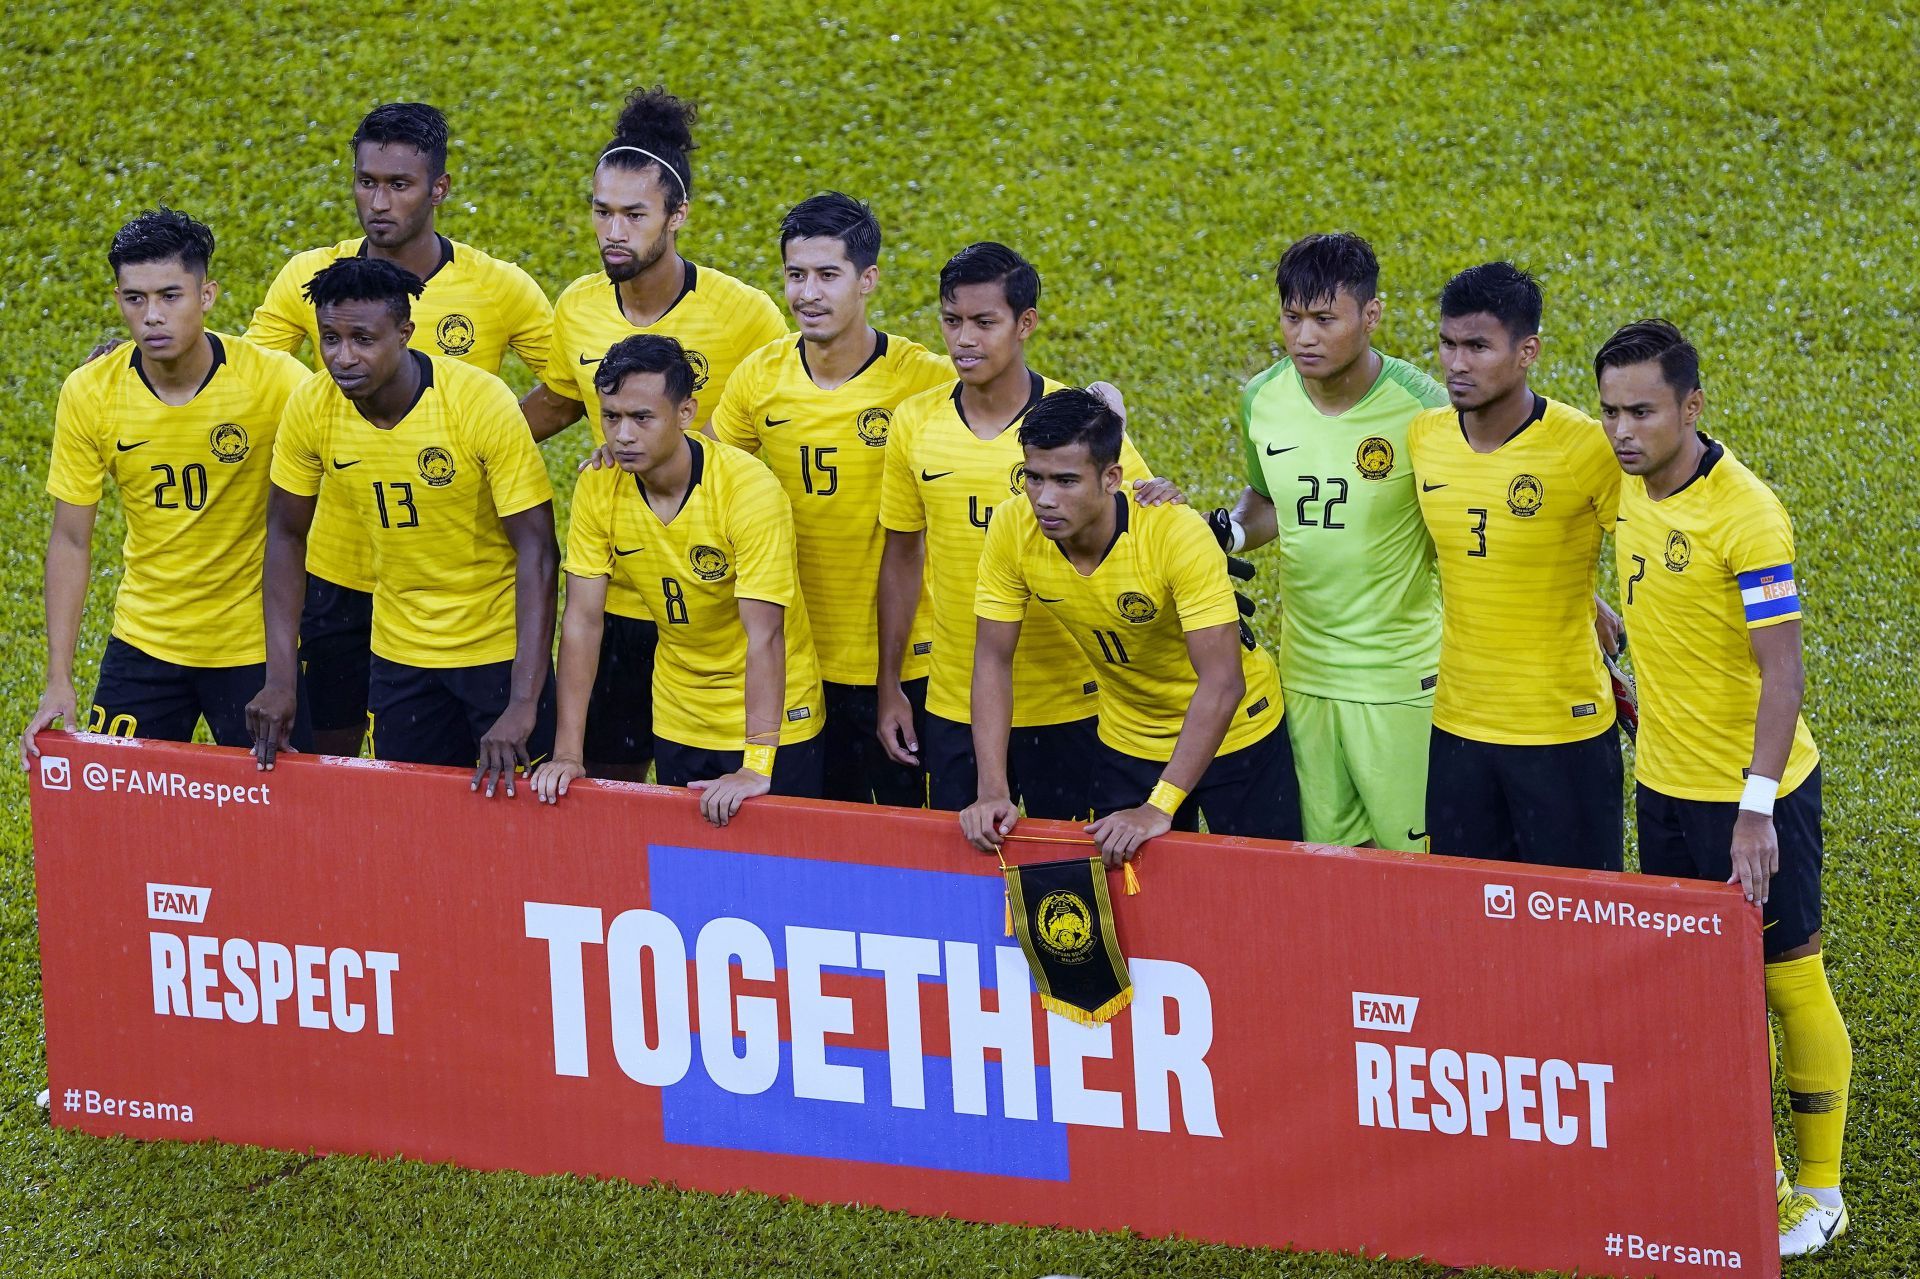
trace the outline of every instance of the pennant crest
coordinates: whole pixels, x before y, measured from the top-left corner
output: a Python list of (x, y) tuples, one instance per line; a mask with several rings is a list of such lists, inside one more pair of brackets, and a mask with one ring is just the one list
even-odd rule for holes
[(1131, 1002), (1133, 991), (1126, 963), (1117, 941), (1105, 869), (1098, 857), (1005, 867), (1010, 918), (1029, 962), (1044, 1007), (1086, 1026), (1104, 1023)]

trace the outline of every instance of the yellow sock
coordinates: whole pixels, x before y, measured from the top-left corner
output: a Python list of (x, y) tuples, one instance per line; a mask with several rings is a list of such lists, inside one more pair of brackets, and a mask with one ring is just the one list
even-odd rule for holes
[(1798, 1158), (1797, 1185), (1828, 1190), (1839, 1186), (1852, 1048), (1826, 977), (1822, 955), (1815, 955), (1765, 965), (1767, 1005), (1780, 1020), (1782, 1039), (1780, 1055), (1789, 1094)]
[[(1770, 1018), (1768, 1024), (1768, 1035), (1770, 1080), (1778, 1076), (1776, 1035)], [(1777, 1127), (1770, 1123), (1770, 1130), (1772, 1137), (1777, 1182), (1784, 1177), (1784, 1166), (1779, 1148)], [(1769, 1117), (1773, 1115), (1770, 1092)]]

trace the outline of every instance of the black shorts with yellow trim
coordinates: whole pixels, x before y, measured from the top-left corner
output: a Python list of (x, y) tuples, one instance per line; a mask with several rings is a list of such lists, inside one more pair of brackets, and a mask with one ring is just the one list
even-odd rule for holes
[[(1776, 800), (1773, 818), (1779, 849), (1779, 869), (1771, 881), (1763, 911), (1763, 954), (1768, 960), (1804, 945), (1821, 929), (1823, 910), (1822, 873), (1824, 858), (1821, 774), (1817, 766), (1804, 781)], [(1739, 803), (1675, 798), (1637, 783), (1635, 801), (1642, 874), (1725, 883), (1732, 877), (1731, 840)]]
[[(1303, 837), (1301, 808), (1290, 735), (1283, 717), (1265, 737), (1250, 745), (1216, 757), (1173, 817), (1174, 830), (1198, 831), (1203, 816), (1209, 833), (1297, 841)], [(1129, 755), (1099, 740), (1094, 758), (1092, 795), (1095, 817), (1145, 804), (1167, 764)]]
[(1581, 869), (1620, 871), (1624, 865), (1623, 763), (1616, 729), (1611, 726), (1581, 741), (1532, 745), (1491, 743), (1461, 737), (1436, 727), (1431, 731), (1425, 813), (1431, 853)]
[[(684, 745), (655, 736), (652, 746), (656, 779), (659, 784), (683, 787), (696, 780), (712, 780), (736, 771), (742, 766), (744, 752), (715, 750)], [(822, 798), (824, 766), (827, 753), (823, 733), (804, 742), (778, 746), (771, 781), (771, 794), (803, 798)]]
[[(215, 742), (223, 746), (248, 747), (252, 741), (245, 717), (245, 705), (261, 692), (265, 682), (265, 663), (220, 667), (187, 666), (158, 658), (116, 636), (110, 636), (103, 656), (87, 722), (86, 731), (116, 736), (184, 742), (192, 741), (197, 723), (204, 719)], [(296, 720), (290, 740), (295, 750), (311, 749), (305, 696), (296, 696)]]
[[(1090, 763), (1099, 744), (1094, 717), (1051, 725), (1011, 728), (1007, 751), (1009, 795), (1029, 817), (1085, 822), (1091, 814)], [(920, 738), (920, 757), (927, 769), (930, 808), (958, 812), (973, 803), (977, 794), (977, 765), (970, 725), (926, 712)]]
[[(477, 765), (480, 742), (510, 703), (512, 661), (453, 668), (427, 668), (398, 663), (375, 655), (371, 657), (369, 695), (373, 756), (381, 760), (467, 768)], [(537, 705), (535, 723), (525, 748), (533, 765), (551, 757), (555, 732), (554, 678), (549, 668)]]
[(364, 728), (367, 714), (371, 651), (370, 647), (373, 595), (344, 586), (309, 573), (300, 626), (300, 659), (306, 694), (304, 699), (313, 727), (322, 732)]
[(655, 622), (606, 613), (598, 666), (587, 709), (583, 755), (589, 771), (609, 765), (643, 772), (655, 753), (652, 726), (652, 681), (658, 632)]

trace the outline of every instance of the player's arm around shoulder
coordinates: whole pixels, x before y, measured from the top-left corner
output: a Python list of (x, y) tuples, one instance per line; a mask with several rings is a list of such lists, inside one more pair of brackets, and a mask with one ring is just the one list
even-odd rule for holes
[(502, 313), (512, 317), (507, 345), (537, 380), (542, 378), (551, 357), (554, 325), (554, 307), (541, 286), (527, 271), (516, 263), (494, 259), (499, 265)]
[(723, 443), (750, 453), (758, 453), (761, 445), (758, 417), (764, 408), (770, 376), (784, 345), (784, 337), (755, 349), (733, 369), (705, 427), (705, 433)]
[(302, 293), (303, 285), (337, 256), (325, 248), (298, 253), (288, 259), (274, 277), (256, 308), (242, 337), (258, 346), (291, 354), (297, 351), (308, 340), (313, 310)]

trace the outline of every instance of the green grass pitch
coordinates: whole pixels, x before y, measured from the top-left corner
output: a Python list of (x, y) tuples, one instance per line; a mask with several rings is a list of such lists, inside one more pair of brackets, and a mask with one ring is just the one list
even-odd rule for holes
[[(888, 232), (877, 321), (935, 345), (933, 272), (973, 238), (1003, 238), (1036, 260), (1045, 283), (1034, 364), (1068, 381), (1107, 376), (1125, 387), (1142, 451), (1210, 506), (1242, 484), (1228, 417), (1239, 383), (1277, 353), (1272, 264), (1297, 233), (1347, 227), (1370, 236), (1384, 263), (1383, 349), (1431, 363), (1436, 289), (1459, 267), (1505, 255), (1536, 271), (1548, 295), (1541, 389), (1591, 409), (1590, 352), (1617, 323), (1655, 313), (1678, 320), (1703, 350), (1711, 428), (1780, 491), (1797, 522), (1808, 602), (1809, 716), (1827, 758), (1829, 967), (1856, 1047), (1847, 1179), (1852, 1235), (1790, 1276), (1888, 1276), (1920, 1273), (1917, 851), (1920, 845), (1919, 478), (1920, 352), (1919, 15), (1909, 4), (1501, 3), (1355, 0), (1343, 5), (917, 5), (841, 17), (793, 0), (610, 7), (464, 3), (353, 12), (308, 5), (178, 9), (74, 0), (18, 11), (0, 36), (9, 95), (0, 300), (0, 516), (7, 523), (0, 674), (9, 735), (28, 717), (42, 682), (39, 576), (49, 504), (40, 486), (61, 377), (116, 324), (103, 252), (111, 232), (132, 212), (163, 201), (210, 221), (220, 239), (216, 327), (236, 333), (287, 254), (354, 233), (345, 139), (378, 101), (424, 98), (447, 110), (457, 136), (442, 230), (524, 264), (552, 293), (596, 264), (584, 200), (591, 161), (627, 88), (659, 80), (704, 105), (687, 255), (777, 289), (776, 218), (805, 194), (838, 187), (872, 201)], [(26, 788), (13, 770), (0, 785), (0, 1266), (6, 1275), (913, 1275), (1294, 1276), (1438, 1274), (1429, 1266), (997, 1227), (627, 1185), (221, 1147), (104, 1141), (52, 1132), (32, 1101), (45, 1076)], [(105, 511), (79, 671), (83, 698), (105, 636), (120, 520)], [(559, 478), (585, 445), (579, 426), (547, 450)]]

